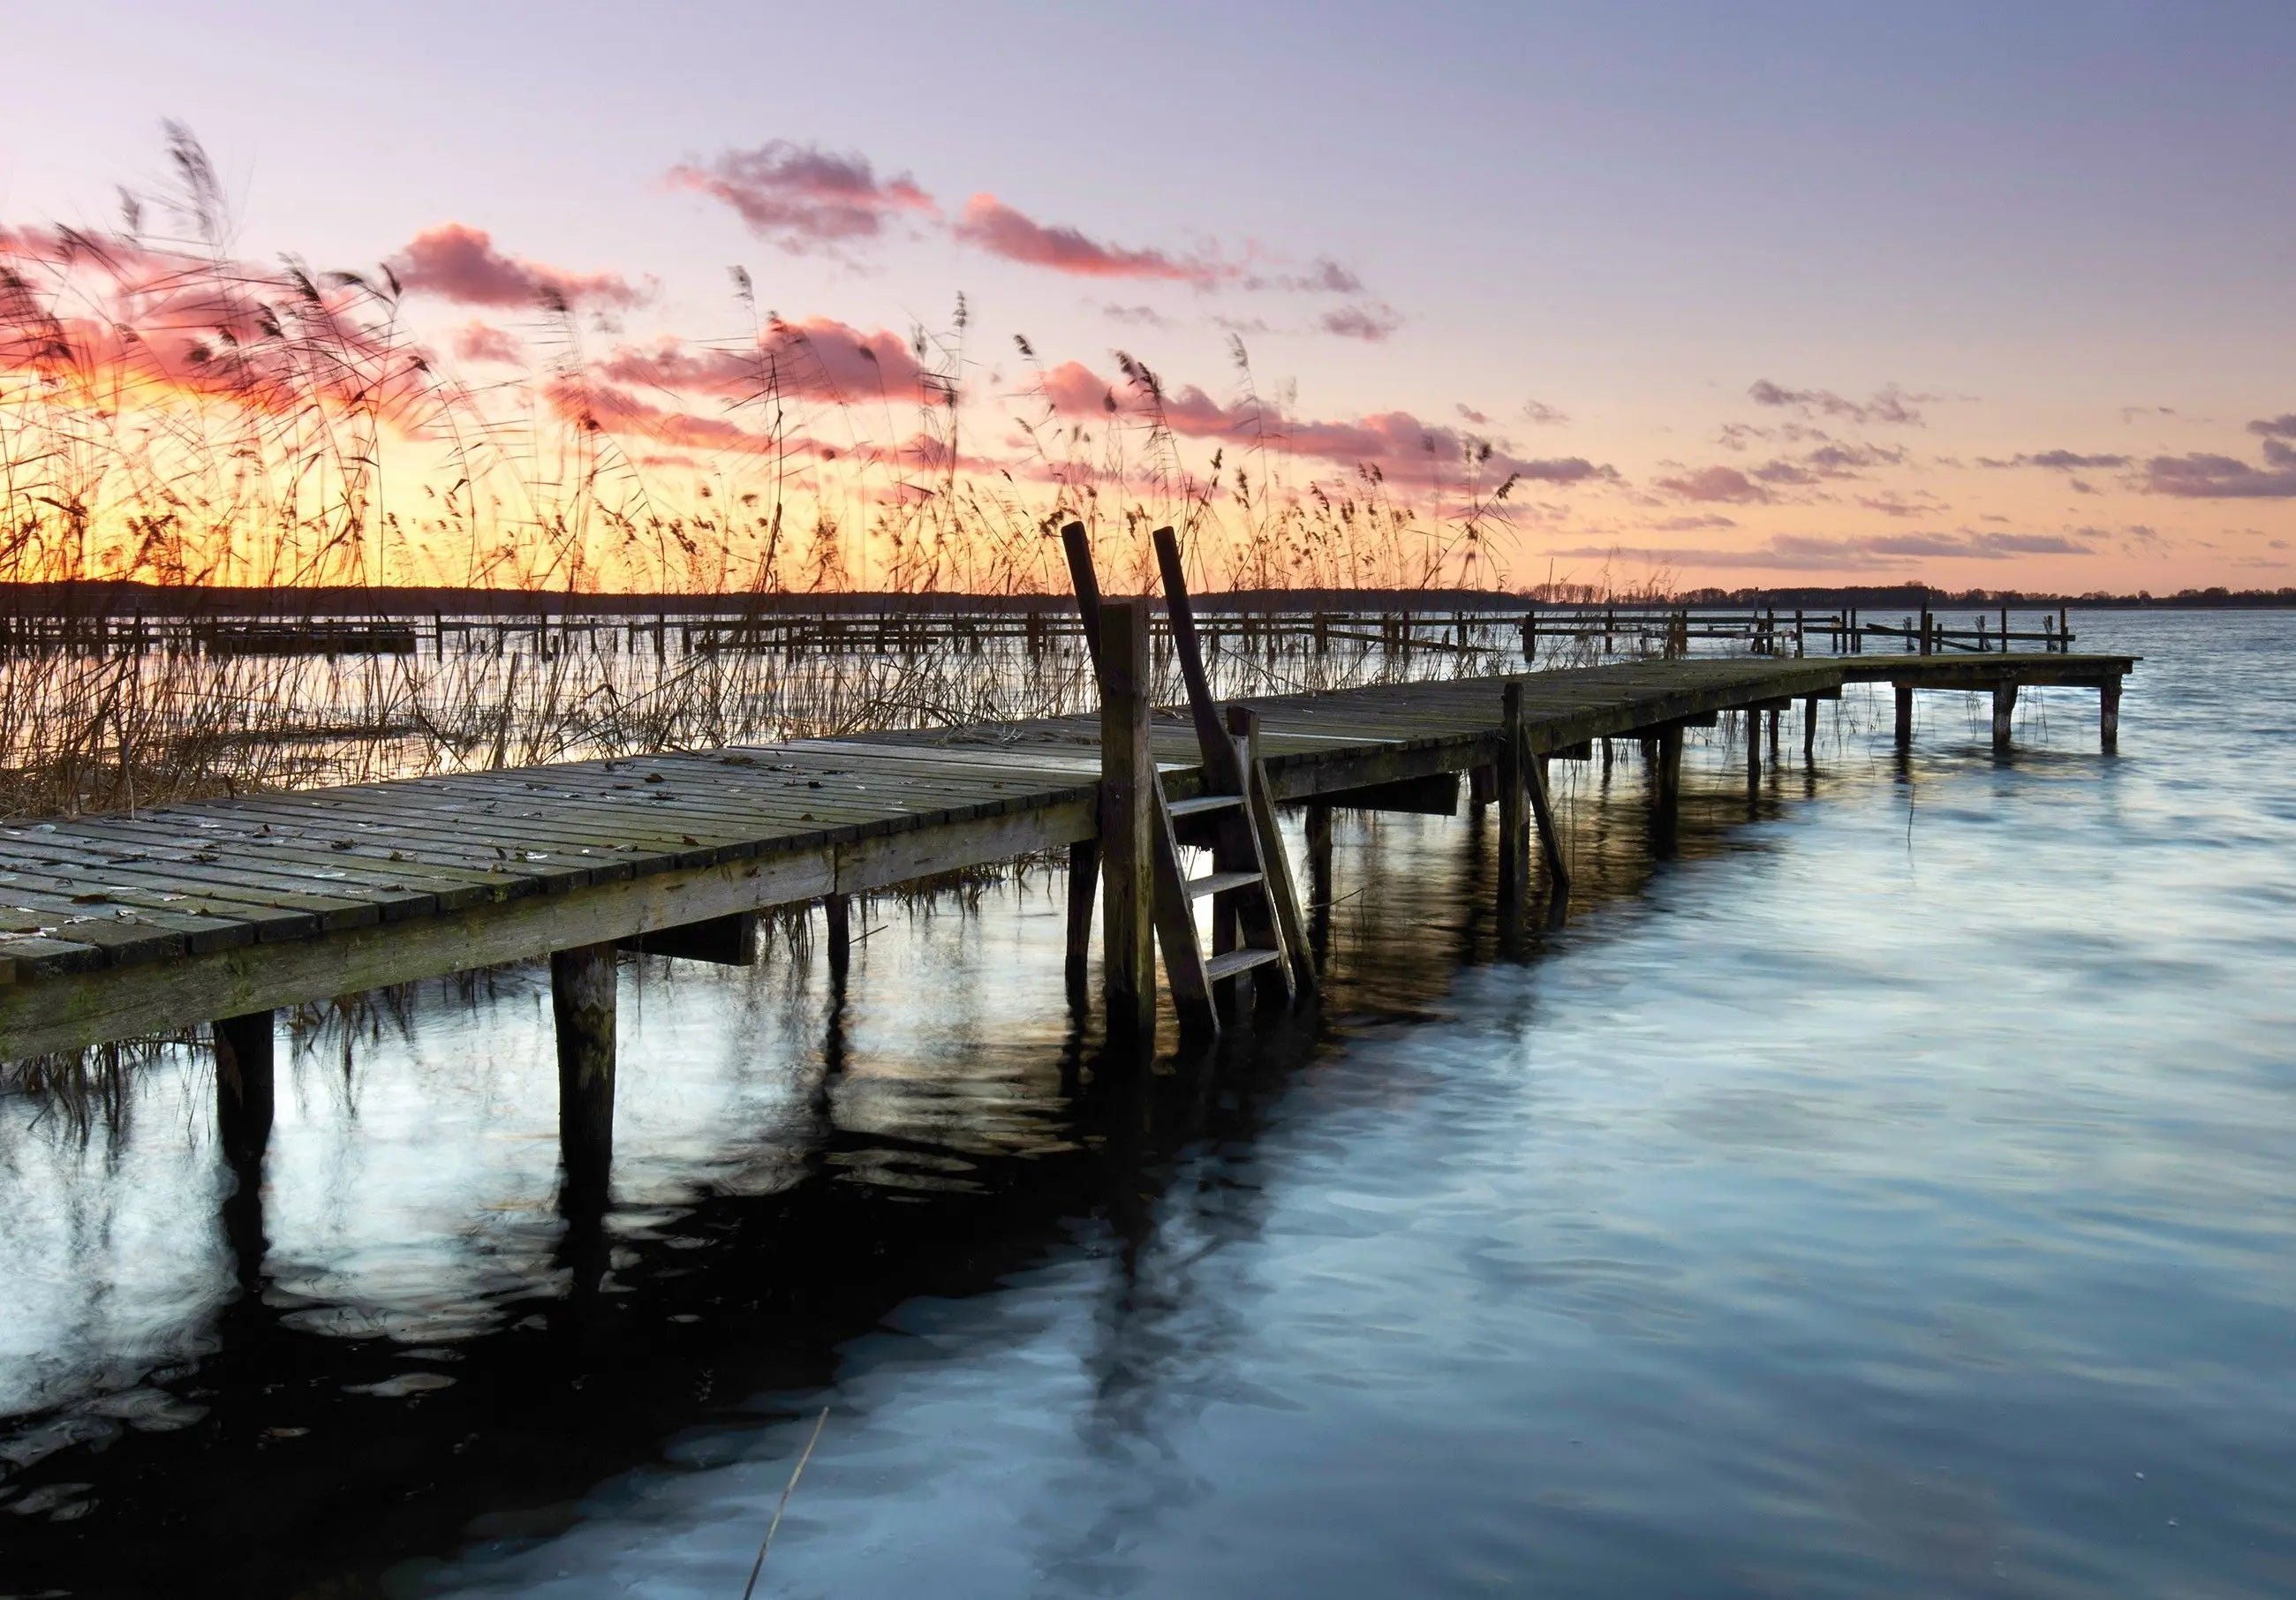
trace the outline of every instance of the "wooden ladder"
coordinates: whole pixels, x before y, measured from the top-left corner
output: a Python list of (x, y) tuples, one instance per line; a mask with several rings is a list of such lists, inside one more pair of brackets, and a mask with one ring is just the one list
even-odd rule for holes
[[(1172, 643), (1185, 684), (1202, 761), (1202, 790), (1195, 798), (1173, 801), (1164, 795), (1160, 773), (1155, 788), (1165, 826), (1157, 843), (1155, 914), (1168, 975), (1184, 1024), (1216, 1038), (1222, 1021), (1242, 1021), (1260, 1004), (1289, 1005), (1315, 983), (1296, 897), (1275, 823), (1272, 792), (1257, 751), (1256, 714), (1245, 706), (1229, 706), (1224, 718), (1211, 694), (1176, 536), (1168, 526), (1152, 536), (1165, 592)], [(1211, 872), (1192, 879), (1183, 874), (1178, 849), (1185, 843), (1210, 849)], [(1213, 952), (1204, 956), (1193, 911), (1194, 898), (1209, 895), (1212, 902)]]
[[(1225, 1022), (1242, 1022), (1257, 1009), (1290, 1005), (1316, 985), (1297, 895), (1275, 822), (1273, 793), (1257, 749), (1257, 713), (1240, 704), (1222, 710), (1211, 696), (1175, 535), (1168, 527), (1154, 533), (1176, 654), (1182, 669), (1202, 761), (1198, 792), (1177, 800), (1168, 793), (1160, 767), (1153, 781), (1153, 920), (1168, 982), (1185, 1034), (1216, 1041)], [(1099, 666), (1099, 594), (1085, 529), (1073, 522), (1062, 530), (1089, 650)], [(1207, 955), (1195, 916), (1196, 903), (1208, 897), (1211, 904), (1212, 949)], [(1184, 848), (1210, 850), (1211, 871), (1190, 877), (1181, 853)]]

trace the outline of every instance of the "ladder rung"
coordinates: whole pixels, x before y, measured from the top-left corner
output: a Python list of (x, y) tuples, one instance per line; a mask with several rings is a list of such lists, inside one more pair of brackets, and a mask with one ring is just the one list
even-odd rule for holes
[(1281, 954), (1275, 949), (1247, 948), (1230, 951), (1212, 956), (1205, 964), (1209, 980), (1218, 981), (1251, 969), (1281, 960)]
[(1202, 877), (1188, 880), (1187, 888), (1192, 896), (1215, 895), (1259, 884), (1264, 882), (1263, 874), (1256, 871), (1214, 872)]
[(1242, 796), (1215, 794), (1168, 801), (1167, 808), (1171, 815), (1177, 817), (1241, 807), (1242, 803)]

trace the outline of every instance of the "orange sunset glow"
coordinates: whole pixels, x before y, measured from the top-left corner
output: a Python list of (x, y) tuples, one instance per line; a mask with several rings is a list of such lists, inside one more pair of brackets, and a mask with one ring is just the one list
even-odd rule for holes
[[(2296, 406), (2253, 336), (2286, 308), (2239, 283), (2132, 317), (2145, 272), (2215, 272), (2107, 252), (2083, 258), (2069, 296), (2024, 266), (1915, 293), (1894, 262), (1858, 281), (1841, 264), (1885, 242), (1849, 217), (1792, 242), (1737, 221), (1705, 260), (1679, 253), (1650, 204), (1685, 180), (1585, 128), (1551, 127), (1480, 221), (1426, 212), (1413, 193), (1255, 212), (1206, 171), (1194, 202), (1154, 184), (1078, 188), (1096, 134), (1038, 168), (979, 138), (933, 146), (900, 114), (733, 119), (710, 138), (624, 136), (623, 181), (503, 153), (508, 189), (459, 163), (410, 160), (350, 214), (332, 201), (301, 232), (295, 197), (322, 177), (287, 147), (244, 148), (221, 99), (193, 122), (132, 132), (141, 181), (15, 151), (0, 201), (0, 424), (14, 576), (245, 584), (428, 584), (594, 589), (1048, 589), (1065, 582), (1050, 532), (1073, 516), (1108, 537), (1165, 521), (1187, 527), (1207, 581), (1240, 586), (1711, 587), (1921, 583), (2071, 594), (2285, 586), (2296, 527)], [(2020, 209), (1936, 187), (1959, 148), (1950, 138), (1895, 168), (1905, 203), (1962, 242), (1963, 258), (2004, 261), (2102, 225), (2113, 185), (2177, 179), (2061, 162), (2046, 118), (1991, 156), (1990, 171), (2055, 170), (2052, 203)], [(1648, 202), (1571, 233), (1593, 172)], [(2202, 146), (2192, 128), (2153, 153), (2166, 168)], [(1751, 170), (1730, 178), (1749, 209), (1765, 190)]]

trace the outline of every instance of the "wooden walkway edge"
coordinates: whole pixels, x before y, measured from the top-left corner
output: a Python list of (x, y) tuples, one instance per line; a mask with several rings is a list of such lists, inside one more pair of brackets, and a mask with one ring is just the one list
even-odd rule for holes
[[(712, 927), (773, 907), (848, 896), (949, 871), (1101, 838), (1101, 719), (1089, 716), (941, 731), (903, 732), (387, 783), (0, 827), (0, 1060), (18, 1060), (211, 1020), (234, 1019), (458, 971), (619, 944), (709, 956)], [(1445, 810), (1460, 773), (1517, 767), (1543, 800), (1538, 764), (1604, 737), (1666, 738), (1726, 711), (1810, 706), (1861, 680), (1897, 684), (1902, 740), (1915, 690), (1991, 691), (2001, 743), (2020, 688), (2065, 684), (2099, 690), (2103, 743), (2115, 743), (2120, 685), (2135, 657), (2041, 653), (1636, 661), (1589, 669), (1254, 699), (1257, 751), (1277, 802)], [(1172, 800), (1200, 792), (1198, 734), (1185, 716), (1156, 712), (1148, 741)], [(1519, 685), (1521, 762), (1509, 759), (1506, 685)]]

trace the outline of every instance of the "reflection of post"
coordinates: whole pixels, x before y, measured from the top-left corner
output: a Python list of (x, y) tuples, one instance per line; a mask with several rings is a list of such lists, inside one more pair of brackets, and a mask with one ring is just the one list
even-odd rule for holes
[(275, 1111), (275, 1036), (273, 1013), (268, 1011), (216, 1021), (212, 1028), (217, 1084), (217, 1122), (219, 1145), (234, 1178), (233, 1191), (222, 1205), (222, 1220), (227, 1244), (234, 1259), (235, 1276), (243, 1291), (252, 1292), (259, 1282), (266, 1245), (263, 1209), (263, 1164)]
[(2120, 681), (2115, 677), (2100, 684), (2100, 722), (2101, 749), (2107, 753), (2116, 753), (2120, 706), (2122, 690)]
[(1103, 972), (1108, 1040), (1111, 1049), (1136, 1050), (1152, 1046), (1155, 1016), (1153, 927), (1153, 846), (1155, 769), (1150, 738), (1150, 621), (1144, 600), (1105, 603), (1101, 611), (1103, 685), (1101, 745), (1100, 843), (1103, 864)]
[(1895, 702), (1895, 742), (1899, 751), (1909, 749), (1912, 743), (1914, 688), (1911, 685), (1901, 683), (1894, 685)]
[(1503, 690), (1501, 746), (1496, 767), (1498, 785), (1500, 851), (1497, 875), (1497, 897), (1502, 938), (1519, 925), (1526, 896), (1529, 863), (1527, 750), (1524, 737), (1523, 686), (1519, 681), (1506, 684)]
[(1816, 738), (1819, 715), (1817, 695), (1805, 697), (1803, 726), (1803, 752), (1806, 767), (1813, 759)]
[(1086, 982), (1092, 917), (1094, 912), (1099, 869), (1100, 847), (1096, 839), (1074, 841), (1070, 849), (1065, 974), (1071, 995), (1081, 994)]
[(574, 1202), (601, 1202), (606, 1194), (611, 1159), (616, 1062), (617, 951), (611, 942), (554, 952), (551, 965), (560, 1087), (560, 1132), (566, 1199)]
[(1309, 948), (1319, 964), (1327, 960), (1332, 916), (1332, 808), (1326, 803), (1311, 803), (1306, 809), (1305, 830), (1309, 876)]
[(1746, 781), (1750, 792), (1757, 790), (1759, 784), (1762, 761), (1760, 747), (1762, 713), (1759, 710), (1751, 708), (1745, 711), (1743, 718), (1746, 751)]

